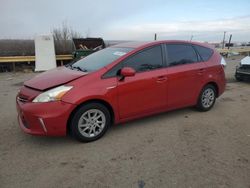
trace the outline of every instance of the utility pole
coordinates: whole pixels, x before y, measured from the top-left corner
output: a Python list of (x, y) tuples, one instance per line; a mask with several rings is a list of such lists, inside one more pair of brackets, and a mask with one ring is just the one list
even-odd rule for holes
[(193, 35), (191, 35), (190, 42), (192, 41), (193, 37)]
[(222, 44), (222, 49), (224, 49), (225, 43), (225, 39), (226, 31), (224, 31), (223, 39)]
[(154, 38), (155, 42), (157, 39), (157, 33), (155, 33)]
[(230, 36), (228, 44), (228, 49), (229, 49), (231, 44), (232, 34), (230, 34)]

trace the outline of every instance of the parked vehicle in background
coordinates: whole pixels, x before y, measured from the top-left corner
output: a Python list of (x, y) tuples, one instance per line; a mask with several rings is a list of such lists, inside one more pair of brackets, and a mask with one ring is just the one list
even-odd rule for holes
[(77, 139), (84, 142), (93, 141), (103, 136), (111, 124), (115, 124), (146, 116), (165, 111), (191, 106), (195, 106), (201, 111), (207, 111), (212, 108), (216, 100), (225, 90), (225, 77), (224, 70), (225, 62), (218, 52), (204, 44), (192, 42), (180, 41), (157, 41), (153, 42), (137, 42), (125, 43), (106, 48), (90, 55), (68, 66), (59, 68), (43, 73), (24, 83), (17, 96), (17, 106), (19, 123), (21, 128), (27, 133), (39, 135), (60, 136), (65, 135), (68, 131)]
[(246, 56), (246, 57), (242, 59), (240, 65), (236, 67), (235, 76), (236, 80), (239, 81), (250, 80), (250, 57), (248, 56)]

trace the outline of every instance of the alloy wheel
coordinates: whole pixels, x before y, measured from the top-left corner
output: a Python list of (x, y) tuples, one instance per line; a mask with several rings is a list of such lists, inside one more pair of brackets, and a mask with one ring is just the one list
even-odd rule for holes
[(204, 91), (202, 95), (201, 101), (204, 108), (208, 108), (212, 106), (214, 102), (215, 98), (215, 94), (213, 89), (209, 88), (208, 88), (205, 90)]
[(88, 138), (91, 138), (96, 136), (100, 134), (104, 128), (106, 123), (106, 119), (104, 114), (101, 110), (97, 109), (90, 109), (83, 113), (78, 122), (78, 129), (80, 133), (84, 136)]

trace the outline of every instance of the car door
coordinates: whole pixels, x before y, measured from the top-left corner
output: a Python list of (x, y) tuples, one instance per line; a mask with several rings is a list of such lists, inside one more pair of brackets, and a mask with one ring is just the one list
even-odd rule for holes
[(167, 78), (168, 76), (168, 108), (173, 109), (186, 106), (195, 105), (199, 94), (201, 86), (203, 83), (204, 77), (204, 73), (206, 70), (206, 66), (204, 62), (202, 62), (199, 56), (194, 49), (191, 44), (167, 44), (166, 46), (167, 64), (168, 68), (167, 69), (168, 73)]
[(153, 112), (161, 108), (166, 107), (166, 85), (167, 81), (166, 74), (166, 70), (163, 62), (163, 51), (161, 45), (151, 47), (143, 50), (130, 57), (123, 62), (123, 67), (130, 67), (136, 70), (136, 74), (132, 77), (127, 77), (123, 80), (118, 82), (118, 98), (119, 114), (121, 119), (137, 116), (143, 115), (143, 113), (148, 113)]

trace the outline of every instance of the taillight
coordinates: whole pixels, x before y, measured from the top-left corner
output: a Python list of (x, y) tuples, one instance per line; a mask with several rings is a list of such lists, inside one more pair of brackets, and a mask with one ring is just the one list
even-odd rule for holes
[(226, 62), (224, 58), (222, 56), (220, 64), (223, 66), (224, 69), (226, 66)]

